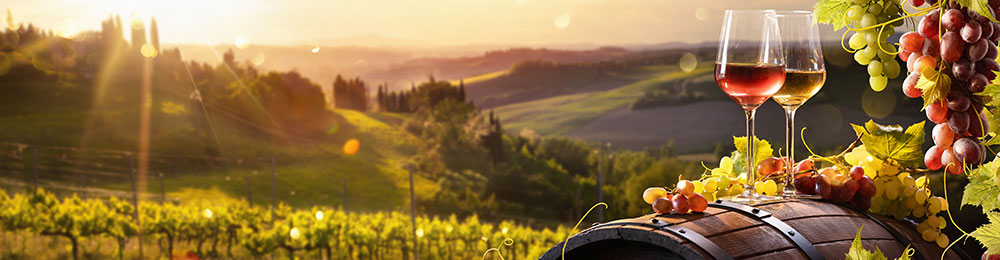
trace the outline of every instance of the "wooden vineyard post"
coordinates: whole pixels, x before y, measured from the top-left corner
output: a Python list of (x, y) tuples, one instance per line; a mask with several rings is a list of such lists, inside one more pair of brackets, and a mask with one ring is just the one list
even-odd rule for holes
[(411, 208), (411, 230), (413, 237), (413, 254), (415, 260), (419, 260), (417, 231), (416, 220), (415, 194), (414, 181), (414, 170), (412, 165), (407, 165), (407, 169), (409, 173)]
[(135, 208), (133, 215), (137, 228), (138, 232), (137, 239), (138, 243), (138, 247), (139, 259), (143, 259), (143, 252), (142, 231), (139, 211), (138, 196), (138, 191), (137, 193), (138, 186), (135, 174), (136, 174), (134, 162), (134, 159), (131, 154), (127, 157), (129, 162), (129, 172), (130, 180), (132, 185), (132, 189), (133, 197), (132, 195), (133, 204)]

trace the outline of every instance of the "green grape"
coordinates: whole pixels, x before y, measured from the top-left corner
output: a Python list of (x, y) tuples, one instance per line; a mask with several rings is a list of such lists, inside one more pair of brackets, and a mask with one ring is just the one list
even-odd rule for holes
[(907, 173), (907, 176), (901, 178), (901, 180), (904, 186), (910, 186), (915, 188), (916, 184), (915, 183), (915, 179)]
[(849, 47), (852, 49), (856, 50), (864, 48), (867, 44), (867, 42), (864, 37), (865, 36), (861, 33), (854, 33), (849, 39)]
[[(898, 3), (889, 3), (885, 4), (884, 9), (882, 12), (884, 14), (889, 14), (891, 18), (891, 16), (895, 15), (897, 17), (899, 12)], [(896, 18), (894, 17), (892, 17), (892, 18)]]
[(861, 22), (860, 27), (865, 28), (873, 26), (877, 24), (877, 17), (875, 17), (875, 15), (868, 13), (863, 15), (860, 22)]
[[(894, 28), (889, 26), (885, 26), (879, 33), (879, 40), (882, 41), (887, 41), (895, 32)], [(883, 44), (887, 44), (889, 43), (883, 42)]]
[(930, 215), (927, 215), (926, 223), (927, 222), (929, 227), (933, 229), (937, 229), (938, 226), (939, 227), (941, 219), (943, 218), (937, 217), (939, 216), (929, 214)]
[(938, 235), (938, 231), (933, 229), (929, 229), (925, 230), (921, 233), (922, 239), (928, 242), (934, 241), (936, 240)]
[(868, 14), (876, 16), (882, 13), (884, 7), (876, 2), (875, 3), (871, 3), (868, 8), (867, 11)]
[(936, 214), (942, 210), (942, 208), (941, 201), (936, 199), (936, 197), (932, 197), (927, 200), (928, 202), (928, 214)]
[(926, 212), (926, 208), (922, 206), (918, 207), (913, 208), (912, 215), (913, 217), (918, 218), (923, 217)]
[(854, 52), (854, 57), (856, 62), (861, 65), (866, 65), (870, 64), (871, 60), (871, 59), (865, 56), (862, 50), (861, 50)]
[(864, 34), (866, 41), (869, 45), (875, 45), (879, 43), (878, 34), (874, 29), (870, 29), (862, 32)]
[(873, 77), (882, 75), (883, 66), (881, 62), (878, 60), (874, 60), (869, 63), (869, 64), (867, 68), (868, 74)]
[(869, 83), (873, 91), (879, 92), (885, 89), (887, 85), (887, 81), (888, 79), (884, 76), (879, 76), (875, 77), (870, 77)]
[(921, 205), (924, 205), (928, 197), (928, 191), (922, 188), (917, 190), (914, 194), (914, 198), (917, 203)]
[(855, 4), (848, 8), (847, 13), (847, 21), (852, 22), (856, 22), (860, 21), (862, 17), (865, 12), (865, 10), (863, 6), (856, 4)]
[(872, 0), (853, 0), (853, 4), (854, 3), (858, 5), (861, 5), (869, 2)]
[(891, 44), (884, 42), (882, 42), (880, 48), (878, 52), (878, 57), (882, 60), (884, 65), (886, 63), (885, 61), (891, 60), (895, 60), (895, 55), (889, 53), (895, 52), (896, 51), (895, 47)]
[(889, 58), (891, 59), (882, 59), (883, 69), (883, 73), (889, 78), (896, 78), (899, 76), (900, 72), (900, 66), (898, 62), (894, 59)]
[(946, 248), (947, 247), (949, 243), (949, 239), (945, 234), (941, 233), (939, 233), (935, 241), (938, 246), (942, 248)]
[(917, 204), (913, 197), (907, 197), (903, 200), (905, 208), (912, 211), (912, 210), (916, 208)]
[(889, 181), (889, 182), (885, 184), (885, 195), (887, 199), (891, 200), (895, 200), (899, 196), (900, 190), (900, 184), (896, 181)]
[(703, 188), (705, 192), (710, 192), (708, 193), (714, 192), (717, 190), (718, 186), (718, 182), (716, 178), (709, 178), (704, 181)]
[(881, 197), (881, 195), (883, 195), (886, 188), (886, 183), (884, 179), (885, 178), (880, 178), (874, 181), (876, 189), (876, 192), (875, 197)]
[(875, 46), (871, 45), (870, 45), (860, 51), (864, 52), (863, 53), (863, 55), (869, 59), (873, 59), (876, 58), (879, 50)]

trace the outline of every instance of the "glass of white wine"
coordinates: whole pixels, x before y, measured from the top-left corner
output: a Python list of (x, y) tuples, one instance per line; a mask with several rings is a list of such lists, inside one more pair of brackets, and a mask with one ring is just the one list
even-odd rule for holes
[(806, 11), (778, 11), (777, 18), (786, 60), (785, 80), (781, 88), (772, 98), (777, 103), (783, 107), (786, 113), (786, 151), (787, 155), (785, 186), (782, 193), (783, 198), (815, 198), (816, 196), (797, 192), (792, 182), (795, 176), (794, 144), (794, 119), (796, 110), (809, 99), (819, 92), (826, 80), (826, 73), (817, 23), (812, 12)]

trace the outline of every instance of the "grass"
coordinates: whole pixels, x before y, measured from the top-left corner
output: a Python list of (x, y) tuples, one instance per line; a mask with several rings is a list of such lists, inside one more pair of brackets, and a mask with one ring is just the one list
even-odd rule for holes
[(712, 70), (712, 66), (704, 65), (689, 73), (679, 71), (676, 66), (667, 66), (645, 67), (641, 69), (647, 73), (640, 74), (634, 73), (613, 74), (613, 76), (639, 81), (606, 91), (597, 91), (559, 96), (498, 107), (496, 111), (507, 129), (516, 131), (520, 129), (529, 128), (545, 136), (563, 136), (575, 129), (582, 126), (608, 112), (625, 107), (643, 94), (646, 89), (653, 88), (664, 82), (680, 78), (705, 74)]

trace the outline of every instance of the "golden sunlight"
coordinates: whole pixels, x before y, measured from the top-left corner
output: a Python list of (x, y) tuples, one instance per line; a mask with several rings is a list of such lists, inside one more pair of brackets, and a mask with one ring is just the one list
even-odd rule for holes
[(235, 47), (239, 49), (245, 49), (249, 46), (249, 42), (250, 40), (248, 36), (244, 35), (238, 35), (234, 41), (234, 43)]
[(564, 29), (568, 27), (570, 25), (571, 21), (571, 16), (568, 12), (557, 17), (554, 21), (554, 25), (559, 29)]

